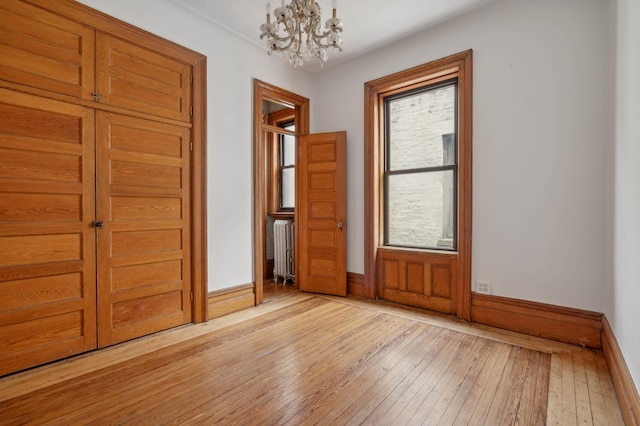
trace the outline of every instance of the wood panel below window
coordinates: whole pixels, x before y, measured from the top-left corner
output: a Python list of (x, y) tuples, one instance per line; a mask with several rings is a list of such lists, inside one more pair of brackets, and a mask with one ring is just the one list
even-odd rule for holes
[(425, 252), (415, 252), (403, 250), (380, 248), (378, 252), (378, 292), (385, 300), (433, 310), (445, 313), (455, 313), (455, 287), (457, 268), (457, 260), (455, 255), (451, 255)]

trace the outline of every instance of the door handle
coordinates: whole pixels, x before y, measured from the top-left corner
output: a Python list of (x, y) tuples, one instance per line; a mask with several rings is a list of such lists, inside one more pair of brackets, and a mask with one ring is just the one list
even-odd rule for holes
[(342, 230), (343, 228), (343, 222), (341, 221), (340, 220), (337, 224), (338, 229)]
[(104, 225), (103, 221), (94, 221), (93, 224), (94, 228), (103, 228), (104, 226)]

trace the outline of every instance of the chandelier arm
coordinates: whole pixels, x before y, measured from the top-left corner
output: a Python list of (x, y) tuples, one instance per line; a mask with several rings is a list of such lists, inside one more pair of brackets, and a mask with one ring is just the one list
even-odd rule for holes
[(293, 39), (293, 35), (290, 35), (286, 37), (281, 37), (277, 34), (272, 34), (271, 36), (275, 41), (282, 42), (287, 42), (291, 43)]
[[(293, 36), (284, 37), (284, 38), (277, 35), (275, 34), (265, 33), (260, 36), (260, 39), (267, 37), (271, 39), (275, 42), (282, 43), (287, 43), (285, 47), (283, 48), (288, 48), (291, 44), (293, 40)], [(276, 45), (275, 47), (281, 47)]]
[(296, 28), (295, 24), (297, 21), (298, 20), (294, 20), (294, 24), (295, 25), (291, 26), (289, 24), (291, 20), (288, 20), (286, 19), (281, 22), (285, 30), (291, 34), (292, 34), (295, 32)]
[(316, 33), (313, 35), (319, 38), (326, 38), (331, 34), (334, 32), (330, 30), (327, 30), (321, 33), (320, 34)]
[[(265, 33), (260, 36), (260, 39), (262, 39), (268, 35), (274, 42), (270, 46), (271, 50), (279, 51), (283, 51), (288, 50), (293, 42), (293, 38), (291, 35), (287, 37), (281, 37), (276, 34)], [(277, 43), (286, 43), (281, 45)]]
[(290, 49), (291, 47), (291, 43), (288, 44), (284, 46), (273, 46), (272, 49), (274, 51), (280, 52), (282, 51), (286, 51)]
[(325, 48), (334, 48), (340, 50), (338, 51), (342, 51), (342, 47), (340, 45), (334, 44), (327, 44), (329, 43), (324, 44), (323, 45), (322, 40), (315, 40), (314, 38), (314, 42), (318, 47)]
[[(342, 30), (341, 29), (333, 31), (334, 30), (327, 30), (323, 32), (319, 33), (312, 33), (314, 39), (320, 40), (328, 38), (331, 34), (338, 34), (342, 32)], [(329, 45), (327, 46), (331, 46), (333, 45)]]

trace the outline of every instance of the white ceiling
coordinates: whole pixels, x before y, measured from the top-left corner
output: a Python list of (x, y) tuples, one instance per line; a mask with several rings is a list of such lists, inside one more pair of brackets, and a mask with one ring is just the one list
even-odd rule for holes
[[(343, 37), (344, 41), (342, 53), (333, 49), (329, 50), (329, 60), (325, 66), (326, 68), (407, 36), (418, 31), (456, 16), (493, 0), (337, 0), (337, 16), (343, 20), (344, 26)], [(244, 39), (261, 47), (266, 51), (266, 46), (260, 38), (260, 26), (266, 19), (265, 12), (266, 0), (173, 0), (178, 4), (222, 27)], [(332, 0), (315, 0), (323, 9), (323, 22), (330, 17)], [(316, 72), (322, 69), (316, 61), (303, 65), (307, 71)], [(280, 4), (280, 0), (271, 0), (273, 10)]]

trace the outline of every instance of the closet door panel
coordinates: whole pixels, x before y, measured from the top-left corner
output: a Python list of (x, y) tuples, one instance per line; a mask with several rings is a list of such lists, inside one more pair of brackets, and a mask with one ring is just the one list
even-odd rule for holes
[(94, 111), (77, 106), (0, 89), (0, 199), (0, 375), (96, 348), (95, 231), (92, 226), (95, 202), (94, 135)]
[(96, 69), (97, 77), (96, 88), (101, 97), (99, 101), (110, 105), (185, 122), (190, 122), (191, 91), (191, 67), (187, 65), (154, 52), (100, 32), (97, 38), (97, 52)]
[(94, 86), (94, 67), (95, 39), (93, 30), (72, 21), (18, 0), (3, 0), (0, 4), (0, 79), (79, 98), (91, 99)]
[(105, 346), (190, 322), (191, 314), (189, 171), (190, 163), (189, 139), (190, 131), (186, 128), (105, 112), (97, 112), (98, 157), (97, 211), (105, 226), (98, 234), (98, 255), (99, 261), (98, 280), (99, 304), (98, 308), (99, 346)]

